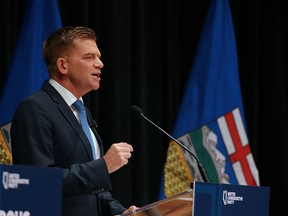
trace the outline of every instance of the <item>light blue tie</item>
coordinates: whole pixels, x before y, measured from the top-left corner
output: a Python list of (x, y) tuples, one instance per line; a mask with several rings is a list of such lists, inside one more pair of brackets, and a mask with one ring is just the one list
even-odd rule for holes
[(91, 145), (94, 159), (96, 159), (96, 154), (95, 147), (93, 141), (88, 124), (87, 120), (86, 111), (85, 107), (81, 100), (76, 100), (73, 104), (76, 109), (77, 109), (79, 116), (81, 124), (82, 127)]

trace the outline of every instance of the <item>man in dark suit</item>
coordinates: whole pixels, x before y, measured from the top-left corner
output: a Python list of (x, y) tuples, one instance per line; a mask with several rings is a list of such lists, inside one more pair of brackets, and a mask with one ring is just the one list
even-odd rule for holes
[(92, 90), (97, 90), (100, 86), (100, 77), (103, 64), (100, 59), (101, 55), (96, 43), (96, 35), (92, 29), (84, 27), (63, 27), (50, 35), (44, 43), (43, 54), (49, 73), (50, 79), (45, 81), (41, 89), (21, 102), (15, 113), (12, 123), (11, 130), (12, 154), (14, 164), (21, 164), (61, 168), (63, 172), (63, 189), (62, 216), (100, 216), (126, 214), (138, 207), (131, 206), (126, 210), (109, 192), (112, 188), (109, 174), (127, 164), (133, 150), (132, 146), (125, 142), (113, 143), (104, 155), (101, 139), (96, 130), (94, 122), (88, 110), (86, 112), (89, 128), (85, 131), (82, 127), (83, 123), (77, 106), (73, 103), (77, 100), (83, 103), (82, 96)]

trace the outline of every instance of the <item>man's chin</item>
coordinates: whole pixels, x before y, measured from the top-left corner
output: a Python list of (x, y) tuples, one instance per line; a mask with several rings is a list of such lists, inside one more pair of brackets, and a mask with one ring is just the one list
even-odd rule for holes
[(100, 88), (100, 84), (98, 84), (98, 85), (93, 87), (93, 90), (98, 90)]

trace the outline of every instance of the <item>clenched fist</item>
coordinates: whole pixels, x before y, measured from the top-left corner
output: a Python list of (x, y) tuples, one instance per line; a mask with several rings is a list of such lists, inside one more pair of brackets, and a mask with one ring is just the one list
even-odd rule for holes
[(128, 163), (128, 160), (131, 156), (132, 151), (133, 153), (133, 149), (131, 145), (125, 142), (118, 142), (120, 143), (115, 143), (111, 145), (111, 146), (103, 157), (106, 163), (106, 165), (108, 169), (109, 174), (117, 170)]

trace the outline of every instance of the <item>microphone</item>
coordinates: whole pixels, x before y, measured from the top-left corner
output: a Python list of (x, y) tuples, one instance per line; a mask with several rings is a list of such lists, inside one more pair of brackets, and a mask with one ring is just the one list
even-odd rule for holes
[(143, 112), (138, 106), (134, 105), (132, 107), (131, 105), (131, 110), (135, 115), (139, 115), (140, 116), (146, 120), (154, 126), (161, 131), (171, 139), (184, 149), (191, 154), (194, 159), (196, 160), (199, 171), (204, 182), (208, 182), (208, 179), (204, 168), (198, 159), (193, 153), (193, 152), (184, 145), (161, 128), (149, 119), (143, 114)]
[(88, 124), (90, 128), (95, 128), (96, 129), (98, 127), (97, 122), (93, 119), (92, 115), (89, 110), (85, 107), (86, 113), (87, 115), (88, 113), (87, 121), (88, 119)]
[(90, 123), (89, 122), (89, 127), (93, 128), (91, 127), (96, 128), (97, 128), (97, 122), (96, 121), (92, 119)]

